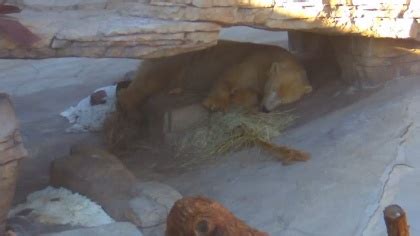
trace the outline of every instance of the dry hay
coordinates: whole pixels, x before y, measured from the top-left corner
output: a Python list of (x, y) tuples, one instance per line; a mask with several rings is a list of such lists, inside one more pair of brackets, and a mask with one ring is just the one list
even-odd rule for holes
[[(185, 158), (183, 166), (187, 166), (213, 156), (223, 155), (234, 151), (238, 151), (242, 149), (256, 146), (261, 148), (280, 160), (284, 164), (289, 164), (299, 161), (305, 161), (309, 159), (309, 155), (303, 152), (285, 146), (273, 144), (271, 141), (274, 137), (280, 136), (285, 129), (293, 124), (296, 118), (290, 111), (284, 112), (258, 113), (239, 110), (233, 110), (226, 113), (219, 112), (212, 114), (206, 124), (202, 124), (197, 127), (182, 134), (175, 144), (175, 152), (177, 157), (185, 157), (189, 156), (193, 158)], [(125, 116), (119, 112), (114, 112), (106, 121), (104, 125), (105, 136), (105, 140), (110, 150), (116, 152), (130, 152), (145, 148), (145, 143), (144, 130), (147, 125), (144, 118), (143, 122), (135, 121), (131, 121)]]
[(234, 110), (226, 113), (215, 113), (210, 117), (208, 125), (203, 125), (190, 132), (186, 133), (178, 144), (178, 154), (181, 155), (185, 153), (192, 152), (205, 157), (220, 155), (250, 147), (257, 146), (262, 148), (281, 160), (283, 164), (289, 164), (298, 161), (305, 161), (309, 159), (309, 155), (303, 152), (283, 146), (272, 144), (271, 139), (278, 136), (288, 127), (294, 123), (296, 117), (289, 112), (254, 113), (238, 110)]

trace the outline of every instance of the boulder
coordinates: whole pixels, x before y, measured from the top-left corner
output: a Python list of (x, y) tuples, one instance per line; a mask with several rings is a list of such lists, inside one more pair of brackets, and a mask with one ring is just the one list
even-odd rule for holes
[(101, 205), (106, 212), (114, 219), (120, 221), (129, 221), (140, 227), (148, 227), (158, 225), (164, 222), (168, 213), (174, 202), (182, 197), (178, 192), (170, 187), (163, 184), (152, 182), (142, 183), (131, 173), (117, 157), (108, 152), (98, 148), (87, 146), (79, 145), (72, 148), (70, 156), (55, 160), (52, 165), (51, 172), (51, 182), (53, 186), (61, 186), (86, 196)]
[(5, 221), (13, 200), (18, 176), (19, 161), (23, 158), (27, 156), (27, 151), (23, 146), (21, 137), (20, 135), (18, 122), (14, 110), (13, 106), (8, 96), (8, 95), (0, 93), (0, 197), (0, 235), (5, 234)]

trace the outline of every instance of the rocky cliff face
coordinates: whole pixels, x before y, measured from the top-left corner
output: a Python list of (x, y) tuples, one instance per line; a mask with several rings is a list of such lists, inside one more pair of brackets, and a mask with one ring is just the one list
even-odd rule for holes
[(120, 9), (126, 9), (126, 14), (145, 17), (156, 17), (164, 19), (215, 22), (226, 25), (243, 24), (279, 30), (302, 30), (320, 33), (339, 34), (348, 33), (374, 37), (405, 38), (420, 39), (418, 35), (418, 21), (420, 17), (420, 3), (404, 0), (375, 0), (369, 1), (357, 0), (232, 0), (151, 0), (147, 3), (139, 4), (138, 1), (128, 9), (122, 4), (117, 4)]
[(43, 39), (29, 49), (20, 48), (6, 38), (0, 39), (0, 57), (7, 58), (37, 58), (60, 57), (107, 57), (144, 58), (168, 56), (190, 51), (202, 49), (213, 45), (217, 42), (220, 26), (213, 23), (164, 20), (130, 16), (117, 9), (108, 7), (108, 1), (92, 0), (71, 0), (65, 1), (41, 0), (12, 1), (23, 9), (22, 13), (10, 14)]
[(420, 16), (420, 2), (405, 0), (376, 0), (372, 1), (354, 0), (123, 0), (13, 0), (4, 0), (0, 2), (16, 5), (24, 9), (21, 13), (12, 15), (33, 31), (42, 37), (42, 41), (29, 50), (22, 50), (4, 38), (0, 40), (0, 56), (14, 58), (35, 58), (76, 56), (91, 57), (111, 57), (146, 58), (167, 56), (208, 47), (216, 44), (221, 26), (238, 25), (246, 25), (274, 30), (297, 30), (328, 34), (350, 34), (382, 38), (391, 38), (420, 40), (419, 28)]
[(333, 60), (338, 62), (344, 78), (363, 87), (372, 87), (385, 80), (401, 76), (420, 75), (420, 0), (229, 0), (48, 0), (0, 0), (0, 2), (16, 5), (23, 9), (22, 13), (10, 14), (43, 39), (28, 49), (22, 49), (6, 38), (0, 36), (0, 57), (7, 58), (89, 57), (142, 58), (157, 58), (206, 48), (216, 44), (222, 27), (237, 25), (246, 25), (271, 30), (289, 30), (293, 36), (288, 39), (295, 52), (308, 55), (316, 60), (325, 55), (324, 50), (334, 50)]

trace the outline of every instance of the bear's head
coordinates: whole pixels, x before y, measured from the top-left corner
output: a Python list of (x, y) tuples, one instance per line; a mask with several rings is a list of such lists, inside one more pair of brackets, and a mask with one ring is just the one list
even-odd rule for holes
[(269, 112), (273, 110), (281, 104), (285, 104), (292, 103), (298, 100), (304, 95), (309, 93), (312, 91), (312, 87), (307, 79), (306, 73), (304, 69), (298, 64), (294, 61), (283, 61), (281, 62), (273, 62), (268, 72), (268, 78), (265, 84), (264, 93), (261, 106), (262, 111)]

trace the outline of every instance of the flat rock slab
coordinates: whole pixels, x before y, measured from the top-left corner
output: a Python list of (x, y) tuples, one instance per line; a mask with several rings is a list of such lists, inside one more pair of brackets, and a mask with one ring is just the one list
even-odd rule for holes
[(66, 1), (48, 0), (8, 0), (8, 2), (18, 5), (27, 9), (44, 10), (42, 11), (61, 10), (110, 9), (120, 9), (131, 15), (163, 19), (214, 22), (226, 25), (249, 25), (279, 30), (302, 30), (320, 33), (353, 34), (383, 38), (408, 38), (420, 40), (419, 28), (420, 8), (416, 1), (396, 0), (381, 0), (371, 1), (355, 0), (351, 1), (337, 0), (312, 0), (290, 1), (258, 0), (228, 0), (224, 1), (218, 0), (155, 0), (143, 1), (130, 0), (126, 1), (110, 0), (70, 0)]
[(236, 1), (189, 0), (181, 1), (154, 0), (149, 3), (139, 2), (111, 2), (107, 8), (119, 8), (124, 14), (141, 17), (148, 17), (164, 19), (215, 22), (224, 25), (247, 25), (274, 30), (296, 30), (309, 31), (317, 33), (338, 34), (352, 34), (380, 38), (396, 38), (420, 40), (418, 33), (420, 25), (418, 12), (420, 12), (418, 4), (404, 1), (391, 2), (387, 0), (372, 1), (368, 3), (364, 1), (338, 1), (334, 0), (328, 1), (317, 0), (289, 1), (258, 0)]
[(66, 231), (56, 233), (42, 234), (42, 236), (79, 236), (83, 235), (96, 236), (110, 236), (121, 235), (138, 236), (142, 236), (142, 234), (136, 227), (136, 226), (130, 223), (126, 222), (116, 222), (118, 223), (114, 223), (96, 227), (88, 228), (84, 228)]
[(370, 4), (360, 1), (347, 2), (334, 0), (326, 1), (321, 0), (292, 2), (288, 1), (258, 0), (239, 1), (235, 0), (224, 1), (204, 0), (160, 0), (140, 1), (130, 0), (126, 1), (110, 0), (70, 0), (66, 1), (50, 0), (8, 0), (7, 3), (19, 6), (24, 9), (20, 14), (10, 14), (42, 38), (41, 42), (28, 49), (19, 48), (4, 38), (0, 39), (0, 57), (7, 58), (85, 57), (101, 58), (105, 57), (126, 58), (158, 58), (206, 48), (216, 44), (219, 37), (220, 27), (225, 26), (245, 25), (272, 30), (293, 30), (308, 31), (322, 34), (353, 35), (382, 38), (410, 39), (420, 41), (420, 10), (418, 4), (402, 1), (392, 3), (388, 0), (374, 1)]
[(148, 58), (168, 56), (190, 51), (202, 49), (216, 44), (220, 27), (212, 23), (173, 21), (127, 16), (123, 16), (116, 10), (90, 10), (68, 11), (46, 11), (24, 10), (20, 13), (10, 14), (42, 39), (29, 49), (23, 49), (5, 38), (0, 39), (0, 57), (7, 58), (38, 58), (61, 57), (88, 57), (101, 58), (105, 57), (116, 58)]

